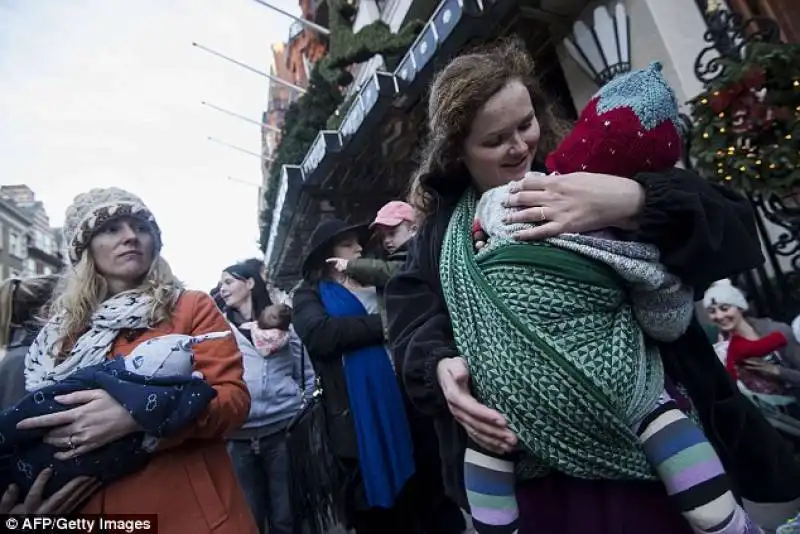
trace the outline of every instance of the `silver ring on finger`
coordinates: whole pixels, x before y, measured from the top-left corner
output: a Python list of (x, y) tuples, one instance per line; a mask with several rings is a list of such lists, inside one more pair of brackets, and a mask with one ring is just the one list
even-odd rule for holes
[(67, 444), (69, 449), (75, 450), (76, 446), (73, 440), (74, 434), (73, 434), (68, 437), (68, 442)]
[(545, 212), (544, 207), (540, 206), (537, 206), (537, 210), (539, 221), (542, 222), (546, 221), (547, 219)]

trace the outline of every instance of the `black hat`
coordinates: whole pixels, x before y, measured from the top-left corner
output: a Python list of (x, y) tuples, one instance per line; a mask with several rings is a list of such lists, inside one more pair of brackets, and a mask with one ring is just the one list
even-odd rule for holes
[(339, 219), (329, 219), (319, 223), (311, 235), (309, 249), (302, 265), (302, 271), (303, 277), (306, 277), (314, 266), (319, 264), (327, 259), (323, 256), (334, 242), (340, 237), (348, 233), (356, 233), (360, 242), (364, 244), (368, 241), (371, 233), (367, 223), (354, 225), (350, 225)]
[(240, 262), (227, 267), (223, 271), (240, 280), (245, 280), (258, 277), (260, 279), (260, 273), (256, 272), (252, 265), (245, 262)]

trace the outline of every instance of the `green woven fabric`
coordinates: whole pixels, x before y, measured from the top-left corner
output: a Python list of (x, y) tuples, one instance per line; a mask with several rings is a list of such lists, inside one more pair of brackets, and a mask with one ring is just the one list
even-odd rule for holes
[(480, 401), (506, 415), (511, 429), (518, 435), (526, 455), (518, 466), (520, 477), (543, 476), (550, 468), (580, 478), (627, 479), (655, 479), (654, 474), (630, 425), (652, 410), (664, 385), (663, 369), (657, 351), (648, 349), (629, 305), (622, 280), (609, 268), (584, 256), (545, 244), (494, 242), (476, 256), (470, 235), (477, 197), (470, 189), (460, 201), (450, 221), (441, 253), (441, 278), (457, 346), (467, 360), (473, 385)]

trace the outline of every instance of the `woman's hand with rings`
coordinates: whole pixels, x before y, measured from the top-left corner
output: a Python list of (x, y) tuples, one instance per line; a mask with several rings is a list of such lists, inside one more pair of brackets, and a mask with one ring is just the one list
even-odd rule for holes
[(53, 473), (51, 469), (45, 469), (40, 472), (23, 501), (19, 503), (19, 488), (14, 485), (9, 486), (0, 498), (0, 514), (65, 514), (70, 512), (87, 497), (100, 488), (100, 482), (88, 477), (78, 477), (72, 480), (46, 499), (43, 498), (45, 488)]
[(560, 175), (545, 175), (538, 173), (529, 173), (521, 180), (510, 185), (512, 193), (504, 205), (519, 209), (506, 218), (505, 223), (536, 223), (536, 227), (518, 232), (515, 238), (525, 241), (538, 240), (566, 233), (579, 233), (611, 227), (630, 229), (635, 226), (633, 222), (644, 206), (644, 191), (641, 185), (630, 179), (610, 175), (579, 172)]
[(55, 427), (43, 437), (43, 442), (66, 450), (55, 453), (54, 458), (61, 460), (67, 460), (89, 452), (138, 430), (139, 426), (127, 410), (105, 391), (100, 389), (80, 391), (56, 397), (55, 400), (61, 404), (77, 406), (65, 411), (26, 419), (18, 423), (17, 428), (22, 429), (46, 428)]
[(512, 452), (517, 444), (517, 438), (507, 426), (506, 420), (500, 413), (481, 404), (470, 394), (468, 369), (463, 357), (441, 359), (437, 365), (437, 378), (442, 389), (450, 411), (454, 417), (465, 429), (468, 435), (477, 443), (488, 450), (501, 454)]

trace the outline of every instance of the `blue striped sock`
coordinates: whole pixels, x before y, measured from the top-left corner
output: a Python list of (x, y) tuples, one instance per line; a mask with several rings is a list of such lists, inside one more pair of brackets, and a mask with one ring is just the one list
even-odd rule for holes
[(518, 532), (518, 521), (519, 513), (515, 495), (514, 462), (480, 450), (471, 443), (465, 452), (464, 471), (465, 487), (475, 529), (480, 534), (513, 534)]

